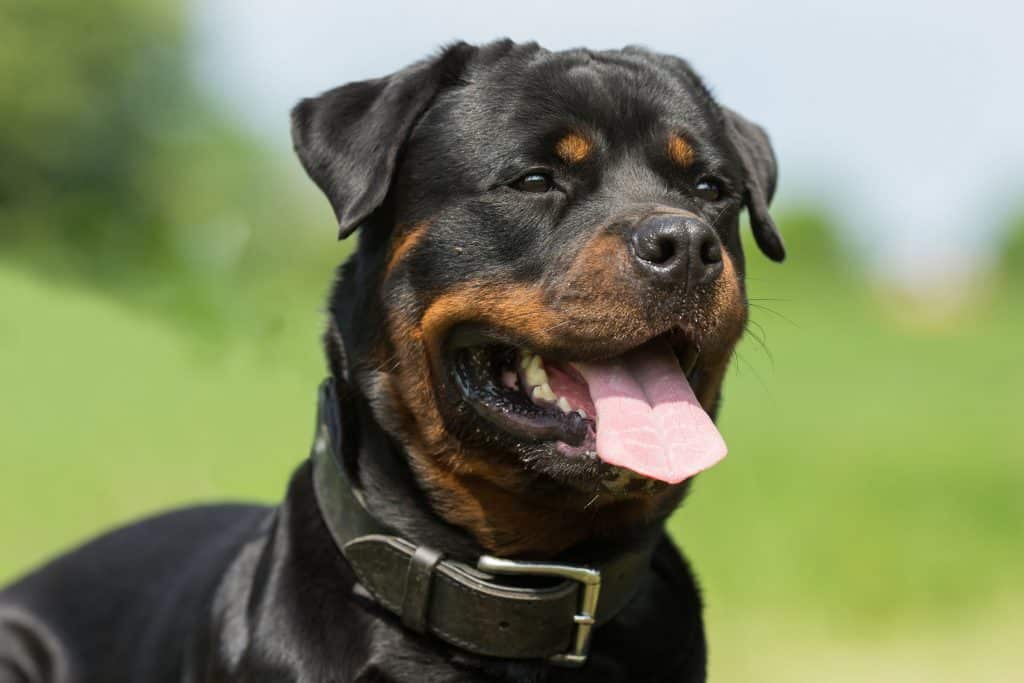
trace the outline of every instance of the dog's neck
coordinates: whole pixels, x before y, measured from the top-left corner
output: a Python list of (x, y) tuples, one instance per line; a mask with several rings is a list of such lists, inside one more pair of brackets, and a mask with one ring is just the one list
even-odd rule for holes
[(426, 496), (416, 481), (400, 449), (365, 410), (359, 417), (358, 446), (346, 453), (345, 458), (354, 458), (354, 462), (347, 463), (361, 489), (367, 509), (379, 522), (393, 529), (400, 535), (419, 544), (426, 544), (452, 557), (469, 560), (482, 554), (483, 550), (469, 534), (447, 523), (434, 512)]

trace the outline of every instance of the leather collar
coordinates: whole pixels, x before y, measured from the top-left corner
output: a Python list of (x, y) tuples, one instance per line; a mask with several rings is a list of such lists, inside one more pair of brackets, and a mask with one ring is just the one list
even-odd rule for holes
[(317, 431), (312, 451), (314, 487), (320, 511), (334, 541), (353, 570), (363, 591), (380, 605), (400, 617), (407, 629), (431, 634), (452, 645), (479, 655), (518, 659), (544, 658), (559, 665), (578, 666), (585, 663), (592, 629), (611, 620), (628, 604), (650, 571), (651, 554), (658, 536), (614, 556), (583, 565), (514, 561), (482, 555), (472, 563), (444, 557), (440, 552), (399, 536), (368, 513), (358, 486), (349, 478), (341, 453), (341, 414), (333, 380), (328, 378), (320, 386)]

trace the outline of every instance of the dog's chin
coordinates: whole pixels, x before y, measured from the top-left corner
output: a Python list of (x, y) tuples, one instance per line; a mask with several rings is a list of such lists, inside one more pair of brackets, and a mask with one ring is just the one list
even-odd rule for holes
[(529, 472), (558, 485), (586, 493), (626, 497), (650, 495), (683, 482), (687, 477), (676, 481), (669, 477), (656, 477), (610, 461), (601, 450), (598, 437), (598, 399), (592, 395), (585, 371), (589, 364), (609, 363), (652, 345), (670, 348), (678, 371), (691, 387), (697, 388), (702, 380), (700, 348), (696, 340), (678, 327), (632, 343), (596, 343), (582, 346), (590, 351), (585, 356), (562, 349), (539, 349), (510, 332), (464, 326), (451, 333), (443, 354), (443, 369), (455, 390), (451, 398), (470, 408), (459, 412), (473, 424), (462, 432), (467, 438), (510, 453)]

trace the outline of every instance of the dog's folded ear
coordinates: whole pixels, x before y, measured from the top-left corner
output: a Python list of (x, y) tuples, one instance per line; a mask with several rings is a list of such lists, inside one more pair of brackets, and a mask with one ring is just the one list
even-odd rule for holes
[(456, 43), (435, 57), (412, 65), (387, 77), (348, 84), (326, 92), (317, 97), (302, 100), (291, 112), (293, 146), (308, 174), (327, 196), (339, 222), (339, 239), (347, 237), (385, 201), (400, 152), (413, 126), (441, 88), (458, 80), (465, 65), (475, 48), (465, 43)]
[(777, 163), (766, 132), (759, 126), (726, 107), (722, 107), (728, 134), (740, 157), (744, 170), (744, 197), (756, 243), (764, 254), (774, 261), (781, 262), (785, 257), (785, 250), (781, 236), (768, 211), (768, 206), (774, 194), (777, 181)]

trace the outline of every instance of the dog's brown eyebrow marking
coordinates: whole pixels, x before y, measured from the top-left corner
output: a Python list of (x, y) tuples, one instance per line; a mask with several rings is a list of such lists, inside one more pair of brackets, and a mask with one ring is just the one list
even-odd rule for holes
[(672, 162), (681, 167), (685, 168), (692, 164), (695, 159), (695, 152), (688, 142), (680, 135), (675, 133), (669, 136), (668, 145), (668, 155)]
[(408, 230), (405, 234), (398, 238), (392, 248), (385, 272), (390, 273), (404, 258), (423, 236), (428, 226), (428, 222), (423, 222), (415, 225)]
[(594, 145), (589, 139), (581, 134), (574, 132), (570, 132), (561, 138), (556, 144), (555, 151), (562, 160), (570, 164), (575, 164), (584, 161), (589, 157), (593, 150)]

